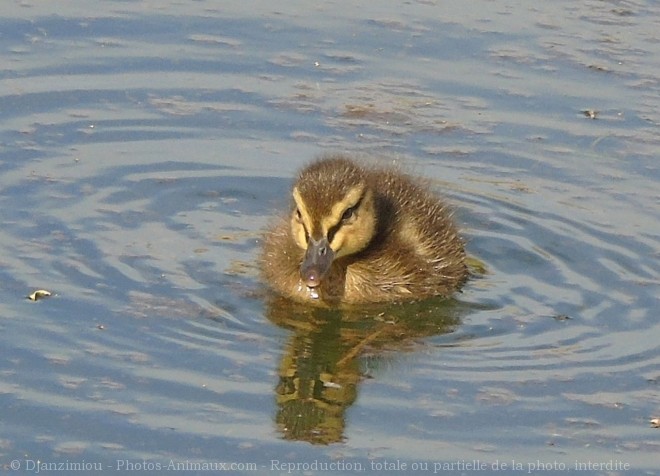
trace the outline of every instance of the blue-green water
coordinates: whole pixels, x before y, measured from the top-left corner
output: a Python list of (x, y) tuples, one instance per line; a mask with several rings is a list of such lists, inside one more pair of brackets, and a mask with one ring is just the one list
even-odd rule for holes
[[(67, 2), (62, 5), (25, 1), (0, 6), (0, 468), (14, 474), (55, 473), (57, 466), (87, 464), (89, 472), (157, 472), (158, 468), (208, 475), (211, 470), (248, 474), (426, 474), (503, 473), (656, 474), (660, 439), (649, 421), (660, 416), (659, 287), (660, 6), (642, 2), (422, 2), (386, 4), (283, 2)], [(290, 180), (301, 165), (324, 151), (352, 153), (397, 163), (432, 180), (453, 205), (470, 254), (485, 264), (486, 273), (472, 279), (456, 299), (343, 314), (300, 309), (270, 298), (257, 276), (258, 239), (271, 216), (287, 209)], [(24, 297), (42, 287), (55, 295), (33, 303)]]

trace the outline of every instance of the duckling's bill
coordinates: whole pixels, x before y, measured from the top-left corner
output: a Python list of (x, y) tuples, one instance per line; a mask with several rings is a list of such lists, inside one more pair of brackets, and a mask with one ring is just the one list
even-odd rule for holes
[(334, 252), (325, 236), (317, 240), (310, 237), (308, 242), (308, 246), (302, 263), (300, 269), (300, 274), (302, 282), (309, 288), (315, 288), (319, 286), (324, 277), (328, 274), (336, 253)]

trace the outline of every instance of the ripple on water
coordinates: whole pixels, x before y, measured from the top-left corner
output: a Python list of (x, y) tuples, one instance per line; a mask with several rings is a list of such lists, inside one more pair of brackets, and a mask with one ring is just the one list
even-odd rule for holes
[[(655, 469), (658, 447), (646, 421), (658, 412), (658, 275), (658, 101), (653, 6), (551, 3), (530, 10), (487, 1), (480, 9), (448, 8), (443, 22), (425, 1), (410, 5), (425, 21), (412, 21), (382, 6), (358, 19), (301, 10), (298, 17), (234, 15), (179, 6), (181, 17), (142, 12), (134, 18), (124, 13), (141, 6), (122, 2), (122, 14), (38, 16), (29, 22), (4, 19), (2, 42), (10, 57), (1, 80), (0, 215), (0, 326), (3, 349), (0, 386), (6, 428), (0, 454), (120, 458), (242, 458), (255, 461), (348, 458), (400, 458), (404, 460), (509, 459), (610, 460), (613, 454), (642, 468)], [(266, 216), (287, 205), (287, 187), (296, 167), (321, 149), (382, 152), (436, 180), (455, 205), (470, 251), (488, 271), (472, 279), (456, 299), (342, 314), (297, 309), (268, 299), (252, 265)], [(50, 299), (30, 303), (23, 296), (41, 286), (55, 293)], [(580, 111), (598, 110), (592, 121)]]

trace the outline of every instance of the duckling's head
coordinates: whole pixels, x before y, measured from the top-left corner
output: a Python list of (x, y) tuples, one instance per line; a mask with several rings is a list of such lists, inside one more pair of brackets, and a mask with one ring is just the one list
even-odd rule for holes
[(349, 160), (339, 157), (330, 157), (313, 163), (302, 171), (293, 189), (294, 208), (291, 219), (292, 234), (297, 245), (306, 251), (300, 269), (301, 281), (311, 289), (319, 286), (328, 273), (334, 260), (346, 256), (360, 252), (368, 246), (376, 232), (377, 220), (373, 193), (367, 181), (365, 170)]

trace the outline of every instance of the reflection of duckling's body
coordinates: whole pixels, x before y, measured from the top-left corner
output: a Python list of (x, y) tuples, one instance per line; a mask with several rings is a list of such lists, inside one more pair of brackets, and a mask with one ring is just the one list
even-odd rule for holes
[(294, 207), (290, 220), (281, 220), (263, 238), (262, 271), (265, 281), (277, 292), (296, 301), (334, 306), (338, 305), (410, 300), (439, 295), (448, 296), (462, 285), (467, 275), (463, 245), (451, 220), (449, 211), (425, 186), (395, 169), (363, 166), (338, 155), (318, 160), (302, 170), (293, 189)]

